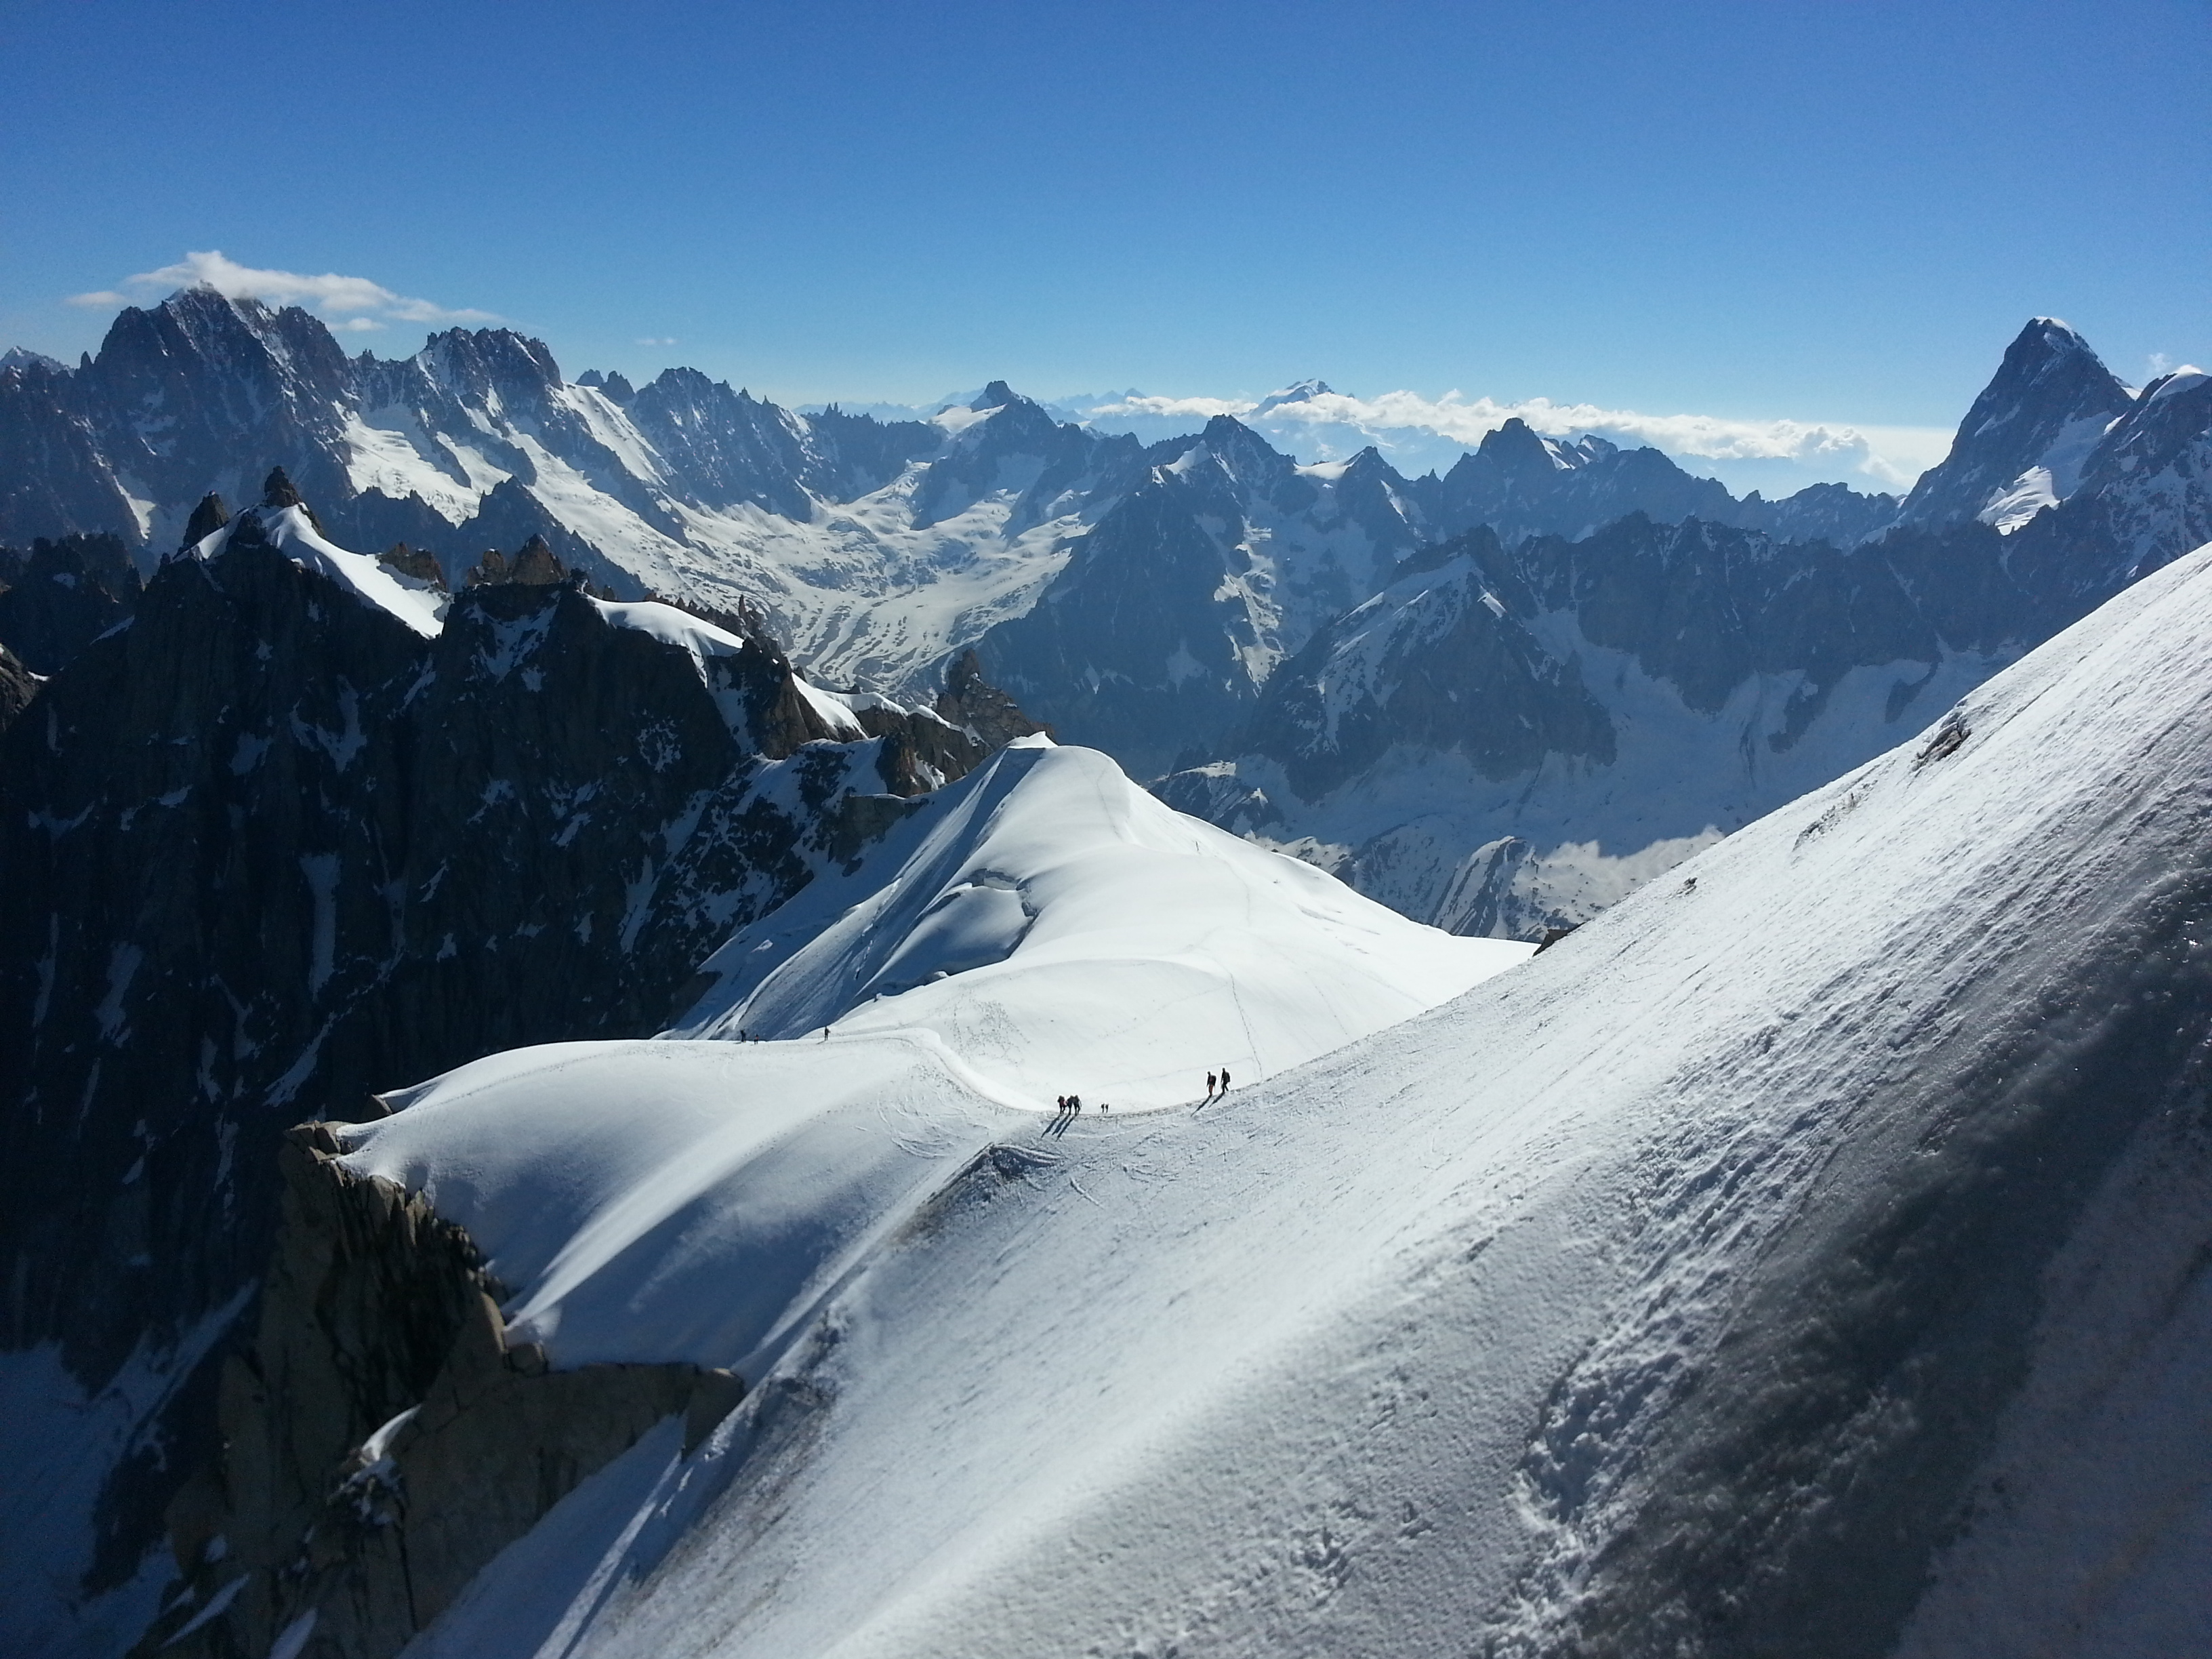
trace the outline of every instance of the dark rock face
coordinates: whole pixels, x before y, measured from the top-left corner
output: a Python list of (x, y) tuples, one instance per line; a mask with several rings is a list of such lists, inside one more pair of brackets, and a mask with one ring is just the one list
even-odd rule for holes
[(993, 750), (1018, 738), (1050, 730), (1030, 719), (1008, 694), (985, 681), (979, 655), (971, 648), (959, 655), (948, 672), (946, 685), (935, 702), (936, 713), (946, 721), (968, 732)]
[(692, 1443), (738, 1401), (744, 1385), (731, 1375), (684, 1364), (597, 1365), (552, 1373), (541, 1349), (508, 1344), (497, 1305), (501, 1293), (468, 1236), (395, 1184), (347, 1170), (329, 1125), (308, 1124), (284, 1139), (283, 1220), (261, 1296), (256, 1337), (226, 1360), (220, 1388), (221, 1449), (180, 1491), (168, 1510), (170, 1546), (191, 1595), (176, 1597), (134, 1650), (218, 1658), (264, 1651), (312, 1613), (310, 1654), (384, 1659), (449, 1607), (471, 1577), (574, 1487), (668, 1417), (682, 1413)]
[(28, 706), (38, 689), (39, 680), (4, 644), (0, 644), (0, 732), (4, 732)]
[[(1243, 748), (1279, 757), (1292, 787), (1310, 799), (1328, 794), (1395, 742), (1465, 752), (1486, 774), (1504, 778), (1531, 769), (1550, 753), (1573, 755), (1606, 764), (1614, 757), (1614, 735), (1608, 718), (1574, 674), (1496, 606), (1501, 579), (1489, 570), (1506, 564), (1496, 536), (1486, 530), (1473, 532), (1451, 553), (1418, 560), (1424, 566), (1327, 629), (1280, 672), (1255, 715)], [(1421, 625), (1380, 658), (1353, 668), (1343, 657), (1370, 640), (1379, 619), (1394, 611), (1419, 611)], [(1512, 594), (1526, 615), (1532, 608), (1525, 590)]]
[(567, 582), (569, 574), (543, 535), (533, 533), (510, 562), (495, 549), (488, 550), (477, 564), (466, 575), (467, 586), (506, 584), (548, 586)]
[[(1906, 523), (1936, 524), (1973, 519), (2027, 469), (2045, 464), (2071, 432), (2075, 437), (2075, 466), (2106, 425), (2129, 411), (2134, 398), (2076, 332), (2053, 319), (2032, 319), (2008, 349), (1997, 374), (1969, 410), (1947, 459), (1922, 476), (1904, 502), (1899, 517)], [(2071, 477), (2056, 480), (2061, 497), (2071, 491)]]
[[(652, 1033), (675, 1012), (695, 967), (732, 928), (775, 906), (830, 864), (848, 861), (904, 810), (896, 792), (961, 773), (984, 747), (937, 717), (873, 710), (871, 738), (832, 730), (775, 645), (757, 636), (702, 656), (631, 625), (570, 584), (494, 583), (460, 592), (434, 640), (291, 561), (249, 513), (217, 557), (173, 559), (156, 573), (130, 627), (88, 645), (0, 740), (0, 1346), (57, 1342), (72, 1374), (96, 1389), (142, 1340), (161, 1348), (258, 1279), (272, 1237), (276, 1138), (302, 1116), (357, 1116), (369, 1093), (500, 1048), (545, 1040)], [(104, 1504), (108, 1546), (91, 1587), (129, 1576), (203, 1425), (186, 1387), (172, 1401), (179, 1415), (115, 1474)]]
[(130, 617), (141, 589), (138, 574), (121, 539), (109, 535), (80, 535), (34, 542), (27, 555), (0, 547), (0, 642), (33, 672), (48, 676), (58, 672), (89, 642)]
[(380, 562), (397, 574), (441, 591), (447, 587), (441, 568), (434, 556), (425, 550), (409, 547), (404, 541), (396, 543), (378, 556)]
[(1158, 773), (1186, 752), (1206, 752), (1252, 706), (1270, 671), (1323, 622), (1358, 599), (1424, 538), (1425, 520), (1395, 473), (1369, 451), (1322, 483), (1239, 422), (1223, 416), (1194, 441), (1166, 442), (1146, 453), (1151, 471), (1073, 545), (1068, 562), (1029, 613), (992, 628), (976, 646), (983, 670), (1069, 741), (1105, 749), (1138, 776)]
[(211, 493), (203, 497), (188, 520), (180, 540), (180, 547), (189, 549), (230, 522), (232, 514), (221, 495)]

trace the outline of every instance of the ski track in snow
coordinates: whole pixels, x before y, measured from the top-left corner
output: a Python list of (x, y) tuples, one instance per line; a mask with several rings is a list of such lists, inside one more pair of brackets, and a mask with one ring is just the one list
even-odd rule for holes
[[(1207, 1108), (1046, 1126), (981, 1102), (924, 1043), (868, 1037), (630, 1046), (620, 1069), (578, 1055), (572, 1100), (538, 1050), (485, 1062), (498, 1112), (469, 1104), (464, 1068), (361, 1139), (356, 1164), (404, 1174), (515, 1251), (498, 1217), (537, 1216), (530, 1260), (636, 1249), (635, 1283), (674, 1275), (671, 1302), (723, 1301), (760, 1284), (736, 1270), (684, 1279), (718, 1218), (618, 1215), (682, 1133), (639, 1109), (649, 1067), (762, 1068), (747, 1121), (694, 1102), (696, 1145), (746, 1136), (831, 1179), (763, 1228), (842, 1230), (787, 1302), (771, 1370), (701, 1453), (649, 1439), (572, 1495), (412, 1649), (414, 1655), (1428, 1655), (1761, 1651), (2166, 1654), (2212, 1617), (2204, 1547), (2212, 1455), (2202, 1402), (2212, 1182), (2193, 1054), (2212, 1002), (2212, 548), (2156, 574), (1969, 696), (1946, 724), (1711, 848), (1520, 969)], [(872, 1117), (915, 1151), (823, 1159), (805, 1140)]]

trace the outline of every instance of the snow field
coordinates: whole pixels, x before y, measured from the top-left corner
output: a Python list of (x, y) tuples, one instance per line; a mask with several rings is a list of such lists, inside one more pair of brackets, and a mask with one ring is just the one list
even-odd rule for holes
[(1207, 1073), (1224, 1064), (1245, 1084), (1419, 1012), (1528, 955), (1525, 945), (1452, 938), (1386, 912), (1319, 872), (1174, 813), (1135, 787), (1105, 756), (1027, 738), (916, 808), (916, 818), (851, 878), (824, 878), (709, 959), (724, 977), (687, 1024), (688, 1040), (556, 1044), (495, 1055), (390, 1097), (397, 1115), (347, 1132), (353, 1166), (421, 1190), (486, 1249), (492, 1272), (518, 1291), (506, 1311), (519, 1340), (542, 1340), (562, 1364), (651, 1357), (728, 1366), (753, 1376), (871, 1245), (996, 1139), (1037, 1140), (1061, 1094), (1081, 1094), (1091, 1116), (1200, 1103)]
[[(492, 1567), (419, 1653), (817, 1655), (1522, 1654), (1626, 1650), (2014, 1653), (2029, 1625), (1976, 1610), (2056, 1609), (2031, 1634), (2054, 1654), (2160, 1654), (2212, 1618), (2202, 1540), (2212, 1469), (2188, 1340), (2203, 1322), (2212, 1158), (2191, 1153), (2188, 1052), (2212, 1009), (2212, 549), (2155, 574), (1971, 696), (1943, 726), (1711, 848), (1527, 966), (1210, 1109), (1007, 1137), (852, 1262), (735, 1418), (690, 1462), (642, 1445)], [(842, 1066), (839, 1037), (768, 1047)], [(2067, 1500), (2098, 1469), (2094, 1503)]]

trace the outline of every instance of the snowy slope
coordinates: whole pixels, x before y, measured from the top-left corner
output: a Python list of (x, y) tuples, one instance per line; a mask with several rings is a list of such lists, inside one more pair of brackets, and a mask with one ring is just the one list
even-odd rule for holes
[(187, 549), (187, 556), (204, 562), (216, 560), (241, 535), (257, 532), (302, 567), (328, 579), (362, 602), (394, 616), (418, 635), (432, 638), (439, 633), (450, 596), (428, 583), (395, 572), (374, 558), (339, 548), (319, 532), (304, 507), (265, 505), (243, 513)]
[[(651, 1439), (573, 1495), (413, 1650), (431, 1654), (2172, 1654), (2210, 1621), (2203, 1357), (2212, 1329), (2212, 1157), (2204, 1150), (2203, 1051), (2212, 1022), (2212, 548), (2156, 574), (1973, 694), (1936, 729), (1716, 847), (1518, 971), (1209, 1110), (1085, 1121), (1059, 1138), (1012, 1126), (915, 1220), (849, 1261), (801, 1343), (697, 1456)], [(550, 1202), (585, 1166), (553, 1135), (507, 1154)], [(417, 1176), (465, 1184), (438, 1164), (434, 1097), (419, 1108)], [(390, 1166), (406, 1114), (366, 1138), (362, 1161)], [(820, 1045), (826, 1100), (853, 1043)]]
[(1448, 936), (1385, 911), (1322, 874), (1172, 812), (1134, 787), (1103, 755), (1022, 738), (961, 782), (921, 801), (912, 821), (849, 878), (824, 877), (709, 959), (722, 979), (686, 1023), (692, 1041), (556, 1045), (495, 1056), (392, 1098), (398, 1115), (355, 1132), (356, 1166), (425, 1189), (489, 1249), (495, 1273), (520, 1290), (508, 1314), (567, 1364), (659, 1354), (747, 1370), (880, 1233), (997, 1137), (1027, 1137), (1063, 1093), (1116, 1114), (1200, 1103), (1218, 1066), (1246, 1085), (1407, 1018), (1525, 958), (1528, 946)]

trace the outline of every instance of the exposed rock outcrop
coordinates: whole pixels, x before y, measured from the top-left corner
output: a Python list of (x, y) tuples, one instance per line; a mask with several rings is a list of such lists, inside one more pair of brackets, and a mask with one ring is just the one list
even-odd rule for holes
[(447, 586), (441, 568), (434, 556), (426, 550), (411, 547), (403, 540), (395, 543), (379, 556), (380, 562), (400, 575), (425, 583), (440, 591), (445, 591)]
[(22, 662), (3, 643), (0, 643), (0, 732), (3, 732), (28, 705), (37, 691), (39, 682)]
[(1052, 731), (1050, 727), (1030, 719), (1010, 695), (985, 680), (978, 653), (973, 647), (961, 653), (947, 672), (945, 686), (935, 700), (936, 713), (950, 724), (966, 729), (990, 750), (1001, 747), (1017, 737)]
[(479, 562), (466, 574), (465, 583), (471, 586), (489, 585), (554, 586), (568, 580), (569, 573), (542, 533), (532, 533), (510, 562), (496, 548), (487, 550)]
[(607, 1364), (553, 1371), (539, 1347), (507, 1342), (495, 1283), (469, 1236), (394, 1183), (348, 1170), (331, 1126), (313, 1122), (289, 1132), (282, 1147), (283, 1219), (252, 1345), (227, 1360), (220, 1389), (222, 1453), (198, 1471), (169, 1508), (170, 1541), (187, 1585), (135, 1650), (198, 1659), (258, 1656), (308, 1620), (299, 1659), (385, 1659), (437, 1617), (477, 1572), (576, 1486), (666, 1418), (683, 1413), (694, 1444), (743, 1395), (732, 1374), (684, 1364)]

